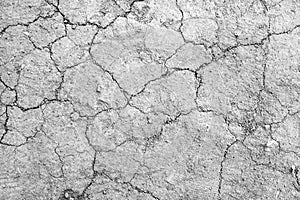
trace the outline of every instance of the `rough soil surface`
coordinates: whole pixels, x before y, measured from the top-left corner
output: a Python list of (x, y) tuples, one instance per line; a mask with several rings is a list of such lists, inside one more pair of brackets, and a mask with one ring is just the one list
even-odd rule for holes
[(296, 200), (300, 199), (300, 1), (294, 0), (0, 0), (0, 200)]

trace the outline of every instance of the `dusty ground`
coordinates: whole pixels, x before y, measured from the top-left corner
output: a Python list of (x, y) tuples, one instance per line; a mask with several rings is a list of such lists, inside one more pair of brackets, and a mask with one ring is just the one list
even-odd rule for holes
[(20, 0), (0, 0), (0, 200), (235, 200), (295, 200), (300, 198), (300, 1), (294, 0)]

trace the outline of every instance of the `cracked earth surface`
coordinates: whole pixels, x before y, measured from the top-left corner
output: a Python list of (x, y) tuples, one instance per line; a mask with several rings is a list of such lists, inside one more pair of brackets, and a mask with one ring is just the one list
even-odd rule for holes
[(235, 200), (295, 200), (300, 198), (300, 2), (296, 0), (24, 0), (0, 0), (0, 200)]

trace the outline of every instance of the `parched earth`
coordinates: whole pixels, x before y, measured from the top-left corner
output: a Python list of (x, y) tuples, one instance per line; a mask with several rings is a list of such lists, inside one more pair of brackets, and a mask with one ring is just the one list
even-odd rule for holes
[(300, 199), (300, 1), (296, 0), (0, 0), (0, 200), (295, 200)]

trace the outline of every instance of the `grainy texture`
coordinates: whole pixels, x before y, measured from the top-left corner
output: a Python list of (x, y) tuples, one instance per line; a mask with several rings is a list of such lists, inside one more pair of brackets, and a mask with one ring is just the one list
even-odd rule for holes
[(300, 1), (294, 0), (21, 0), (0, 0), (0, 200), (253, 200), (300, 200), (300, 5)]

